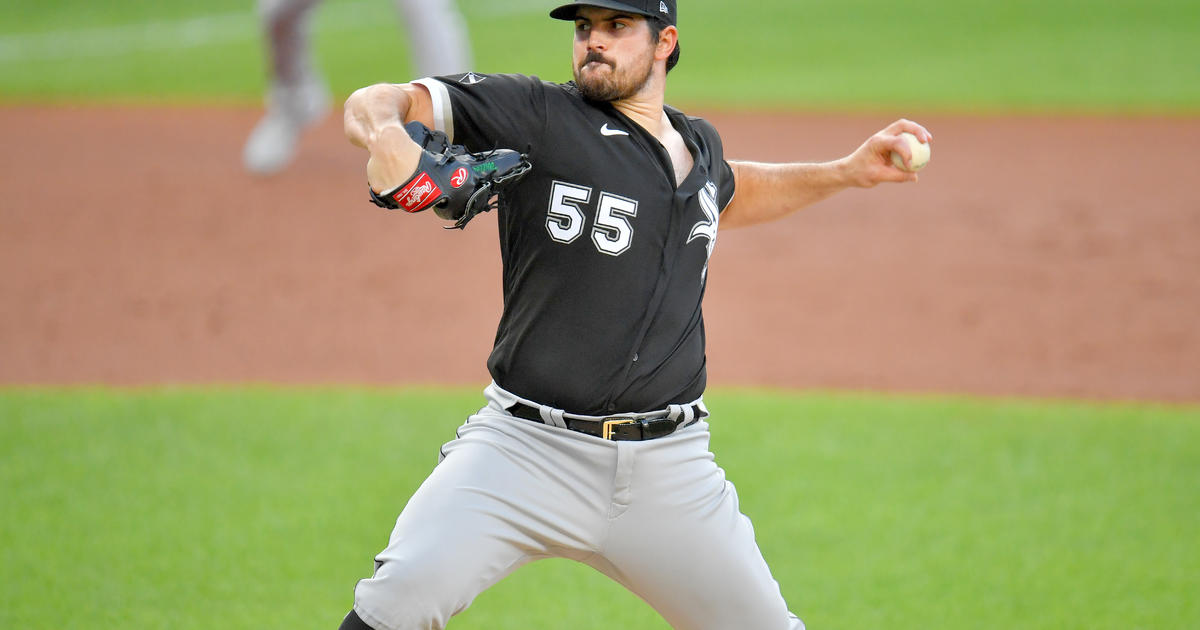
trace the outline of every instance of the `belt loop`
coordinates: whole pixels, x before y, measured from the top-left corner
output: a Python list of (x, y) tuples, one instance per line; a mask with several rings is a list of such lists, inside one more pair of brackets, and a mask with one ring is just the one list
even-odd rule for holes
[(685, 423), (691, 420), (687, 417), (691, 415), (691, 409), (677, 404), (668, 404), (668, 419), (677, 424), (681, 424), (680, 420), (681, 416), (684, 418), (684, 423)]
[(541, 405), (539, 411), (543, 423), (560, 428), (567, 428), (562, 410), (555, 409), (547, 406)]

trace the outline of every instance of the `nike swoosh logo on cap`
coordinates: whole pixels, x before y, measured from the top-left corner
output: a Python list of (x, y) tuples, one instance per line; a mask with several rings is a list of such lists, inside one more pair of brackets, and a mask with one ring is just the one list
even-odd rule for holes
[(601, 134), (605, 136), (628, 136), (629, 134), (627, 131), (615, 129), (611, 129), (608, 127), (608, 123), (604, 123), (600, 130)]

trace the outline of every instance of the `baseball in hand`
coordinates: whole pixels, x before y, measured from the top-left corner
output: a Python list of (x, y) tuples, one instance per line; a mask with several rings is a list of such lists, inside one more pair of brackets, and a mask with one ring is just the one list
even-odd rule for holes
[(904, 162), (904, 158), (898, 153), (894, 151), (890, 155), (892, 163), (898, 168), (902, 170), (915, 172), (923, 168), (929, 161), (931, 154), (931, 150), (930, 145), (920, 142), (914, 134), (907, 132), (903, 132), (898, 135), (906, 141), (910, 149), (912, 155), (911, 164), (911, 168), (907, 167)]

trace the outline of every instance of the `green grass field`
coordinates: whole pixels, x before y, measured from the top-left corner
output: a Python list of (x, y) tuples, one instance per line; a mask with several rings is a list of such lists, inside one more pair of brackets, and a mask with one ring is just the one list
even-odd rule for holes
[[(719, 391), (710, 395), (715, 450), (756, 526), (761, 545), (795, 611), (813, 628), (1179, 629), (1200, 627), (1200, 545), (1200, 407), (753, 391)], [(350, 604), (353, 583), (370, 572), (372, 555), (384, 545), (395, 515), (434, 464), (439, 446), (482, 400), (478, 392), (462, 390), (246, 389), (0, 389), (0, 628), (334, 628)], [(527, 567), (485, 594), (453, 625), (457, 629), (666, 628), (648, 607), (582, 565), (554, 560)]]
[[(986, 2), (982, 0), (933, 0), (916, 4), (877, 0), (767, 0), (739, 6), (717, 0), (686, 0), (681, 8), (683, 61), (672, 77), (669, 99), (684, 106), (829, 110), (1131, 112), (1196, 113), (1200, 108), (1200, 5), (1191, 0), (1071, 0)], [(0, 23), (0, 102), (154, 101), (255, 102), (261, 98), (265, 72), (257, 24), (250, 0), (181, 0), (176, 2), (61, 0), (50, 3), (16, 0)], [(330, 0), (318, 10), (314, 39), (319, 63), (339, 96), (368, 83), (411, 79), (404, 33), (388, 0)], [(546, 18), (550, 0), (458, 0), (468, 17), (479, 71), (524, 72), (555, 80), (569, 80), (569, 25)]]

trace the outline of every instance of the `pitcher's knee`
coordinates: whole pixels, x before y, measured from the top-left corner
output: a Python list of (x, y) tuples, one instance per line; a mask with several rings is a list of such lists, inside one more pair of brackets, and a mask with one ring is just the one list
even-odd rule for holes
[(464, 609), (470, 600), (463, 602), (464, 581), (461, 575), (456, 578), (448, 573), (439, 571), (421, 572), (406, 570), (397, 562), (388, 562), (380, 565), (373, 577), (359, 582), (355, 590), (355, 609), (360, 617), (374, 630), (438, 630), (445, 627), (450, 617)]

